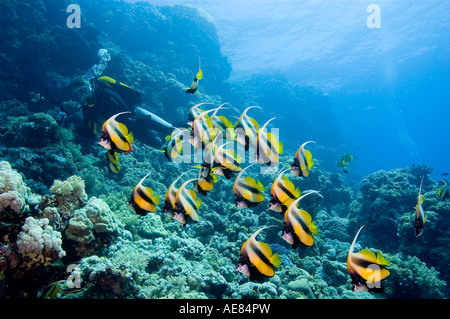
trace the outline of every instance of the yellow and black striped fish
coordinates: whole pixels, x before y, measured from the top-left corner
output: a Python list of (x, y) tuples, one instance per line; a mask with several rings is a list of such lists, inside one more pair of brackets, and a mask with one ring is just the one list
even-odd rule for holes
[(269, 209), (278, 212), (282, 214), (286, 212), (287, 209), (292, 203), (294, 201), (301, 196), (301, 191), (297, 188), (294, 185), (286, 176), (282, 174), (291, 168), (288, 168), (280, 173), (275, 179), (272, 184), (271, 189), (271, 198), (269, 202)]
[(349, 154), (344, 154), (341, 158), (341, 159), (337, 164), (337, 166), (342, 168), (344, 173), (348, 173), (348, 169), (347, 169), (349, 164), (353, 159), (353, 155)]
[(449, 185), (443, 180), (439, 180), (443, 182), (443, 185), (441, 185), (437, 192), (440, 199), (440, 200), (444, 201), (449, 198), (450, 198), (450, 192)]
[(419, 188), (418, 203), (417, 203), (415, 216), (414, 229), (415, 236), (418, 237), (422, 235), (423, 233), (424, 225), (427, 217), (424, 211), (422, 206), (423, 200), (423, 195), (421, 195), (421, 189), (423, 181), (423, 175), (422, 178), (421, 183)]
[(310, 169), (313, 167), (314, 163), (311, 152), (310, 151), (305, 149), (305, 145), (309, 143), (316, 143), (313, 141), (309, 141), (302, 144), (297, 151), (294, 158), (294, 161), (291, 166), (291, 171), (295, 176), (308, 177)]
[(320, 193), (316, 191), (312, 191), (308, 193), (303, 195), (295, 200), (288, 208), (285, 213), (284, 220), (284, 226), (282, 236), (283, 239), (290, 244), (291, 244), (294, 249), (301, 243), (307, 246), (312, 246), (314, 242), (313, 234), (317, 236), (318, 229), (311, 217), (309, 213), (302, 209), (299, 209), (297, 206), (300, 200), (309, 195), (315, 193)]
[(197, 195), (194, 190), (188, 189), (186, 187), (190, 182), (198, 180), (196, 179), (191, 179), (184, 182), (180, 188), (179, 188), (175, 197), (175, 207), (174, 211), (173, 218), (181, 223), (185, 226), (187, 222), (188, 217), (197, 223), (199, 220), (198, 211), (202, 202), (201, 200), (197, 200)]
[(275, 273), (275, 267), (280, 267), (280, 258), (278, 253), (273, 254), (270, 246), (263, 242), (256, 241), (257, 236), (263, 229), (274, 226), (267, 226), (259, 229), (242, 245), (239, 258), (237, 270), (248, 276), (251, 281), (264, 279), (266, 277), (273, 277)]
[(152, 189), (148, 187), (144, 187), (142, 184), (145, 179), (150, 173), (149, 173), (144, 177), (143, 177), (137, 185), (133, 188), (131, 196), (129, 203), (131, 208), (139, 215), (144, 216), (149, 212), (155, 213), (156, 207), (159, 203), (160, 200), (159, 195), (155, 195)]
[(283, 144), (277, 140), (276, 136), (270, 132), (266, 132), (266, 127), (270, 121), (276, 118), (272, 118), (265, 123), (258, 132), (256, 140), (256, 159), (260, 164), (265, 165), (270, 165), (273, 163), (279, 163), (279, 157), (283, 152)]
[(109, 162), (109, 167), (111, 171), (117, 174), (120, 170), (118, 154), (113, 150), (109, 150), (107, 153), (107, 158)]
[(199, 69), (199, 70), (194, 79), (190, 87), (191, 88), (186, 88), (186, 93), (194, 94), (196, 92), (201, 93), (199, 92), (198, 91), (198, 80), (202, 79), (203, 77), (203, 72), (200, 66)]
[(127, 127), (122, 123), (115, 121), (116, 117), (122, 114), (131, 113), (129, 112), (122, 112), (114, 115), (104, 122), (102, 129), (102, 134), (98, 143), (105, 148), (109, 150), (119, 151), (123, 152), (127, 154), (134, 151), (131, 144), (134, 144), (133, 134), (128, 132)]
[(225, 138), (234, 140), (235, 138), (234, 129), (234, 125), (225, 116), (221, 115), (217, 115), (217, 112), (221, 109), (226, 109), (221, 107), (223, 106), (223, 105), (228, 103), (223, 103), (225, 104), (220, 105), (216, 110), (211, 116), (210, 118), (213, 125), (213, 135), (216, 136), (221, 132), (225, 132)]
[(384, 267), (390, 265), (390, 264), (381, 253), (379, 250), (376, 256), (370, 249), (364, 249), (357, 253), (353, 252), (357, 238), (364, 225), (357, 231), (348, 253), (347, 264), (347, 268), (351, 278), (354, 291), (367, 291), (382, 292), (383, 290), (380, 282), (390, 275), (390, 272)]
[(193, 166), (196, 168), (200, 168), (197, 180), (195, 184), (194, 191), (206, 196), (209, 191), (213, 190), (214, 184), (218, 179), (217, 175), (212, 174), (212, 170), (214, 162), (214, 153), (217, 148), (216, 144), (217, 138), (221, 136), (218, 134), (210, 144), (207, 145), (208, 149), (205, 156), (204, 162), (199, 166)]
[(248, 176), (244, 178), (241, 177), (244, 171), (257, 163), (253, 163), (255, 164), (251, 164), (242, 170), (241, 171), (236, 178), (233, 186), (233, 190), (235, 195), (235, 202), (237, 207), (242, 208), (254, 207), (264, 201), (265, 196), (260, 192), (265, 191), (265, 187), (261, 184), (260, 180), (256, 181), (252, 177)]
[(164, 205), (163, 210), (164, 213), (168, 213), (172, 212), (175, 208), (175, 201), (178, 190), (175, 186), (179, 179), (186, 174), (192, 171), (194, 171), (194, 168), (183, 173), (174, 181), (172, 183), (169, 187), (166, 193), (165, 197), (165, 201)]
[(240, 155), (236, 155), (233, 149), (226, 149), (225, 146), (229, 144), (234, 144), (234, 142), (229, 142), (223, 144), (215, 149), (214, 155), (213, 174), (217, 175), (221, 175), (228, 179), (234, 176), (234, 173), (241, 171), (240, 163), (242, 159)]
[(196, 150), (205, 145), (209, 144), (214, 138), (213, 134), (214, 130), (213, 125), (210, 118), (206, 117), (207, 113), (215, 111), (217, 109), (210, 109), (212, 110), (205, 111), (196, 117), (192, 125), (192, 129), (191, 134), (190, 141)]
[(165, 156), (169, 161), (173, 161), (175, 159), (183, 153), (183, 141), (186, 135), (187, 137), (189, 133), (190, 132), (186, 129), (180, 129), (176, 128), (170, 135), (165, 138), (167, 142), (163, 150), (158, 150), (163, 153), (164, 153)]
[(201, 114), (205, 110), (198, 108), (202, 105), (209, 104), (213, 104), (208, 102), (202, 102), (204, 103), (199, 103), (190, 108), (188, 114), (188, 119), (187, 124), (191, 127), (196, 117)]
[(237, 121), (234, 125), (234, 131), (237, 141), (241, 144), (245, 146), (246, 152), (250, 147), (256, 147), (256, 142), (259, 126), (258, 122), (247, 115), (248, 110), (252, 108), (257, 108), (262, 109), (258, 106), (251, 106), (246, 108)]

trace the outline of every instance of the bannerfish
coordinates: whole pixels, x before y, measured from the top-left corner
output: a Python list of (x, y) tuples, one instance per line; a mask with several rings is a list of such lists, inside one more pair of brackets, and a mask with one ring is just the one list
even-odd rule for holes
[(414, 229), (415, 236), (418, 237), (422, 235), (423, 234), (424, 224), (426, 220), (426, 215), (424, 211), (422, 206), (423, 200), (423, 195), (421, 195), (421, 189), (423, 181), (423, 175), (422, 178), (421, 183), (419, 188), (418, 203), (417, 203), (415, 216)]
[(235, 199), (236, 207), (243, 208), (254, 207), (264, 201), (265, 197), (261, 192), (266, 190), (260, 181), (256, 181), (252, 177), (248, 176), (244, 178), (241, 177), (244, 171), (257, 163), (249, 165), (240, 172), (236, 178), (233, 186), (233, 190), (235, 195)]
[(235, 137), (234, 130), (234, 125), (225, 116), (221, 115), (217, 115), (217, 112), (221, 109), (227, 109), (222, 106), (228, 103), (223, 103), (225, 104), (220, 105), (213, 114), (212, 114), (210, 118), (213, 125), (213, 135), (215, 136), (220, 133), (224, 131), (225, 133), (225, 137), (228, 139), (233, 139), (233, 141)]
[(209, 112), (215, 111), (217, 109), (210, 109), (212, 110), (205, 111), (199, 114), (195, 119), (192, 125), (192, 129), (190, 138), (190, 142), (196, 150), (205, 145), (209, 144), (214, 138), (213, 133), (213, 125), (210, 118), (206, 116)]
[(349, 164), (353, 159), (353, 156), (350, 154), (344, 154), (341, 159), (338, 163), (337, 166), (343, 168), (343, 172), (346, 173), (348, 173), (348, 169), (347, 168)]
[(271, 163), (279, 163), (279, 157), (283, 152), (283, 144), (277, 140), (276, 136), (270, 132), (266, 132), (266, 127), (270, 121), (274, 120), (276, 118), (272, 118), (265, 123), (258, 132), (256, 140), (256, 151), (255, 153), (256, 157), (256, 161), (262, 165), (271, 165)]
[(158, 150), (163, 153), (164, 153), (165, 157), (170, 161), (172, 161), (176, 158), (183, 153), (183, 146), (184, 134), (190, 134), (188, 130), (186, 129), (181, 129), (175, 128), (172, 133), (165, 138), (167, 142), (162, 150)]
[(235, 172), (241, 171), (241, 166), (240, 166), (242, 159), (240, 155), (236, 155), (233, 149), (226, 149), (225, 146), (229, 144), (234, 144), (234, 142), (229, 142), (223, 144), (215, 149), (214, 155), (213, 174), (223, 176), (227, 179), (231, 179), (234, 175)]
[(380, 282), (390, 275), (390, 272), (384, 266), (390, 266), (390, 264), (385, 258), (379, 250), (376, 256), (370, 249), (364, 249), (357, 253), (353, 252), (357, 238), (364, 225), (358, 230), (358, 231), (350, 247), (347, 260), (347, 268), (351, 278), (354, 291), (365, 291), (382, 292), (383, 290)]
[(122, 112), (114, 115), (104, 122), (102, 129), (102, 134), (98, 143), (103, 147), (109, 150), (121, 151), (127, 154), (134, 151), (131, 144), (134, 144), (133, 134), (128, 132), (127, 127), (122, 123), (115, 121), (116, 117), (122, 114), (130, 113), (132, 112)]
[(236, 135), (236, 140), (241, 144), (245, 146), (245, 152), (251, 147), (249, 146), (256, 147), (256, 140), (258, 132), (259, 126), (258, 122), (247, 115), (248, 110), (252, 108), (257, 108), (262, 109), (258, 106), (251, 106), (246, 108), (237, 121), (234, 125), (234, 132)]
[(266, 228), (275, 226), (267, 226), (261, 228), (254, 233), (248, 240), (244, 242), (241, 248), (240, 253), (237, 270), (248, 276), (250, 281), (261, 280), (267, 277), (273, 277), (275, 273), (275, 267), (280, 267), (280, 258), (278, 253), (273, 254), (272, 250), (268, 244), (256, 240), (257, 235)]
[(291, 168), (287, 169), (280, 172), (280, 173), (274, 180), (271, 187), (271, 192), (270, 194), (271, 198), (269, 202), (269, 210), (273, 210), (282, 214), (286, 212), (287, 208), (298, 198), (302, 195), (299, 189), (295, 187), (293, 183), (285, 176), (282, 174)]
[(219, 176), (212, 174), (214, 161), (214, 153), (217, 148), (216, 141), (220, 134), (218, 134), (214, 139), (208, 146), (208, 149), (205, 156), (204, 162), (199, 166), (195, 166), (196, 168), (200, 168), (194, 190), (199, 193), (206, 196), (208, 192), (209, 192), (213, 189), (214, 185), (213, 183), (217, 182)]
[(194, 171), (194, 168), (183, 173), (174, 181), (172, 183), (169, 187), (166, 193), (165, 197), (165, 201), (163, 209), (164, 214), (170, 214), (170, 217), (172, 217), (172, 213), (175, 208), (175, 201), (178, 190), (175, 186), (179, 179), (186, 174), (192, 171)]
[(192, 107), (190, 109), (188, 113), (188, 119), (187, 124), (190, 126), (192, 126), (193, 122), (197, 116), (201, 114), (205, 110), (198, 108), (202, 105), (209, 104), (213, 104), (208, 102), (204, 102), (195, 105)]
[(160, 199), (159, 195), (154, 195), (153, 190), (149, 187), (144, 187), (142, 184), (145, 179), (150, 173), (149, 173), (144, 177), (143, 177), (137, 185), (133, 188), (131, 196), (129, 203), (131, 208), (139, 215), (144, 216), (149, 212), (155, 213), (156, 209), (156, 206), (159, 205)]
[(109, 162), (109, 167), (111, 171), (117, 174), (120, 170), (119, 162), (118, 153), (113, 150), (109, 150), (108, 152), (107, 150), (107, 158)]
[(450, 198), (450, 190), (448, 184), (444, 181), (442, 179), (442, 181), (444, 184), (440, 186), (440, 187), (437, 192), (439, 196), (440, 200), (445, 201), (445, 200)]
[(187, 223), (187, 218), (189, 218), (196, 222), (200, 221), (199, 220), (198, 211), (202, 202), (201, 200), (197, 200), (197, 195), (194, 190), (185, 188), (189, 183), (198, 180), (196, 179), (191, 179), (184, 182), (180, 187), (177, 192), (175, 198), (175, 207), (174, 211), (173, 218), (174, 219), (183, 224), (183, 228)]
[(199, 80), (203, 78), (203, 72), (200, 65), (199, 66), (199, 70), (194, 79), (190, 87), (191, 88), (186, 88), (186, 93), (195, 94), (193, 93), (197, 92), (200, 94), (200, 92), (198, 92), (198, 79)]
[(305, 194), (293, 201), (286, 211), (284, 217), (284, 227), (282, 231), (282, 238), (291, 245), (293, 249), (297, 248), (301, 243), (307, 246), (312, 246), (314, 242), (313, 234), (316, 235), (318, 234), (318, 229), (311, 217), (309, 213), (302, 209), (299, 209), (297, 206), (301, 199), (311, 194), (316, 193), (320, 193), (317, 191), (312, 191)]
[(291, 171), (295, 176), (308, 177), (309, 175), (310, 169), (313, 167), (314, 163), (311, 152), (310, 151), (305, 149), (305, 145), (309, 143), (317, 143), (313, 141), (307, 141), (300, 146), (296, 153), (294, 157), (294, 160), (291, 166)]

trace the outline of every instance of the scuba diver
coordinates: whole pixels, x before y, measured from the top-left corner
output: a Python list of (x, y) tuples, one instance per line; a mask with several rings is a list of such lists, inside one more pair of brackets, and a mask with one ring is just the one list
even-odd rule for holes
[(142, 94), (128, 86), (107, 76), (102, 76), (98, 78), (89, 79), (84, 76), (78, 76), (71, 81), (71, 87), (79, 99), (86, 129), (96, 135), (99, 135), (103, 124), (109, 117), (120, 112), (130, 112), (130, 113), (124, 124), (133, 132), (137, 139), (146, 144), (156, 147), (160, 147), (162, 142), (154, 131), (167, 135), (174, 129), (174, 126), (151, 112), (139, 106), (142, 102)]
[(111, 59), (110, 55), (107, 49), (99, 49), (98, 53), (99, 61), (95, 64), (83, 75), (78, 76), (72, 79), (69, 84), (70, 88), (76, 95), (80, 104), (84, 121), (84, 127), (81, 131), (82, 134), (90, 134), (100, 135), (103, 123), (113, 115), (122, 112), (131, 112), (124, 123), (140, 141), (154, 147), (160, 147), (162, 143), (156, 132), (154, 131), (167, 135), (174, 129), (174, 126), (151, 112), (140, 107), (142, 103), (142, 94), (130, 87), (108, 76), (101, 76), (106, 68), (107, 64)]

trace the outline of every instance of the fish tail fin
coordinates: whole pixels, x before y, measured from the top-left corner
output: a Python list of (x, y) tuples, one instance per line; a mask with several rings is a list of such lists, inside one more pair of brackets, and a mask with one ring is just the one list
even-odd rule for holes
[(203, 78), (203, 72), (201, 68), (199, 68), (199, 70), (196, 76), (197, 79), (199, 80)]
[(134, 144), (134, 137), (132, 132), (130, 132), (126, 137), (126, 138), (130, 144)]
[(258, 180), (256, 186), (257, 189), (261, 191), (265, 191), (266, 189), (264, 185)]
[(278, 149), (279, 147), (278, 152), (279, 154), (283, 154), (283, 150), (284, 146), (283, 148), (283, 143), (280, 141), (278, 145)]
[(309, 226), (308, 226), (310, 231), (315, 235), (319, 234), (318, 233), (318, 228), (316, 224), (315, 224), (313, 220)]
[(275, 253), (270, 259), (271, 263), (276, 267), (279, 268), (280, 264), (280, 257), (278, 253)]
[(159, 195), (155, 195), (157, 196), (153, 197), (152, 201), (153, 201), (155, 205), (159, 205), (160, 201), (160, 197)]

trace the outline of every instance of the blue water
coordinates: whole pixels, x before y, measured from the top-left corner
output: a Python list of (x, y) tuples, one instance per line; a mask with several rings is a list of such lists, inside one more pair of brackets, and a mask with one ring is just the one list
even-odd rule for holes
[[(314, 294), (319, 298), (448, 298), (449, 267), (448, 240), (450, 202), (438, 198), (436, 182), (450, 172), (449, 120), (450, 92), (450, 1), (358, 0), (335, 1), (269, 0), (140, 0), (78, 0), (81, 7), (81, 28), (71, 28), (66, 23), (68, 1), (46, 0), (0, 1), (0, 167), (0, 298), (36, 298), (46, 292), (50, 284), (68, 277), (67, 267), (77, 263), (82, 268), (83, 290), (72, 290), (65, 286), (56, 298), (300, 298)], [(228, 109), (219, 110), (232, 122), (250, 104), (262, 107), (248, 112), (261, 126), (272, 117), (271, 129), (279, 129), (279, 140), (285, 145), (281, 165), (290, 165), (299, 146), (307, 141), (315, 162), (308, 177), (295, 177), (286, 171), (285, 175), (304, 193), (313, 189), (321, 193), (302, 202), (318, 229), (313, 246), (295, 248), (280, 238), (287, 216), (268, 210), (273, 177), (253, 168), (245, 173), (265, 184), (264, 201), (246, 209), (235, 205), (234, 178), (219, 177), (210, 193), (196, 195), (202, 201), (198, 220), (183, 225), (164, 213), (164, 196), (172, 182), (189, 170), (189, 179), (196, 175), (191, 158), (189, 136), (183, 137), (187, 162), (169, 160), (160, 151), (166, 146), (164, 138), (172, 132), (129, 115), (120, 117), (134, 134), (133, 152), (119, 153), (120, 171), (114, 171), (106, 150), (98, 144), (101, 132), (84, 123), (90, 114), (103, 123), (111, 116), (112, 100), (88, 102), (80, 113), (82, 101), (75, 91), (78, 76), (87, 74), (93, 80), (102, 74), (124, 83), (142, 94), (142, 100), (136, 104), (178, 127), (186, 128), (189, 108), (200, 102), (212, 102), (205, 109), (227, 102)], [(347, 253), (355, 233), (364, 223), (365, 227), (354, 249), (381, 249), (391, 263), (386, 294), (353, 294), (347, 267)], [(282, 260), (275, 277), (257, 284), (236, 270), (243, 243), (259, 228), (268, 226), (260, 236)], [(53, 238), (65, 251), (65, 256), (46, 253), (47, 264), (34, 263), (35, 252), (22, 253), (16, 241), (35, 247), (36, 238), (23, 236), (25, 220), (49, 218)], [(145, 183), (161, 200), (152, 213), (138, 215), (129, 203), (132, 189), (148, 173)], [(421, 181), (427, 220), (423, 237), (414, 237), (414, 213)], [(198, 69), (200, 61), (204, 76), (197, 87), (200, 94), (185, 94)], [(336, 165), (343, 154), (353, 154), (347, 175)], [(243, 154), (242, 169), (254, 159), (253, 149)], [(45, 99), (32, 101), (30, 91), (45, 95)], [(122, 86), (113, 86), (119, 95), (131, 92)], [(12, 176), (17, 183), (10, 188), (2, 187)], [(109, 226), (95, 228), (93, 223), (101, 221)], [(432, 169), (431, 180), (425, 175)]]
[[(292, 82), (310, 85), (328, 95), (341, 134), (350, 152), (355, 155), (355, 165), (364, 175), (379, 169), (387, 170), (419, 163), (434, 167), (433, 178), (438, 180), (441, 173), (449, 171), (450, 149), (446, 140), (450, 134), (449, 118), (450, 94), (450, 22), (448, 18), (450, 3), (446, 1), (300, 1), (292, 0), (282, 1), (240, 0), (222, 1), (164, 1), (149, 1), (154, 4), (169, 4), (182, 3), (195, 5), (205, 10), (214, 21), (224, 53), (233, 66), (229, 81), (238, 81), (248, 79), (254, 74), (269, 72), (280, 72)], [(373, 11), (367, 12), (369, 4), (379, 5), (381, 23), (379, 28), (369, 28), (366, 22)]]

